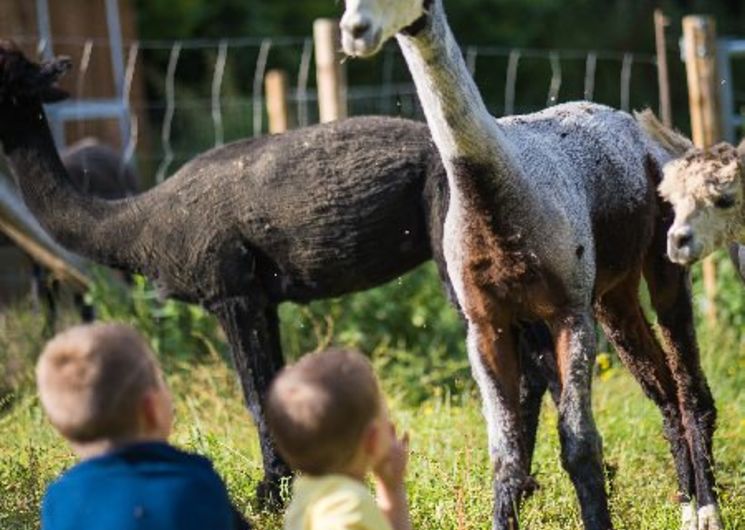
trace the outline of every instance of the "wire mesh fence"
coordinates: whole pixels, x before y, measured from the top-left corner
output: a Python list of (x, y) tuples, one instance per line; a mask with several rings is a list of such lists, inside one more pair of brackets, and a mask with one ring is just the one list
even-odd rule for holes
[[(293, 126), (305, 126), (318, 122), (318, 116), (312, 39), (291, 37), (164, 41), (145, 40), (125, 43), (123, 50), (124, 70), (120, 79), (114, 79), (117, 95), (129, 110), (121, 130), (126, 132), (122, 147), (126, 160), (137, 160), (144, 174), (160, 181), (197, 153), (236, 139), (265, 134), (268, 128), (263, 81), (268, 69), (283, 69), (287, 74), (290, 88), (288, 98)], [(657, 105), (658, 89), (655, 57), (651, 54), (601, 51), (522, 49), (499, 46), (468, 46), (462, 49), (468, 65), (491, 112), (496, 116), (530, 112), (565, 101), (587, 99), (625, 110)], [(416, 92), (403, 59), (395, 44), (390, 44), (373, 60), (349, 60), (345, 62), (349, 115), (383, 114), (421, 119), (422, 114)], [(108, 40), (68, 38), (54, 40), (54, 53), (72, 56), (77, 64), (73, 78), (67, 86), (75, 99), (93, 104), (94, 100), (86, 95), (99, 80), (90, 75), (89, 63), (97, 56), (109, 55)], [(86, 133), (86, 123), (81, 121), (70, 126), (78, 137)], [(51, 43), (35, 42), (38, 52), (43, 53)]]

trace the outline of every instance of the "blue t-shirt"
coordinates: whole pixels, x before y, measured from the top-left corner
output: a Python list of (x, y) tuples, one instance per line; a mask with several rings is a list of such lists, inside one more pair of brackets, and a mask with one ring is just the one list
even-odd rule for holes
[(206, 458), (181, 451), (165, 443), (149, 442), (128, 445), (101, 456), (82, 461), (63, 474), (48, 487), (43, 501), (41, 516), (43, 530), (231, 530), (248, 529), (248, 525), (234, 509), (230, 501), (224, 484)]

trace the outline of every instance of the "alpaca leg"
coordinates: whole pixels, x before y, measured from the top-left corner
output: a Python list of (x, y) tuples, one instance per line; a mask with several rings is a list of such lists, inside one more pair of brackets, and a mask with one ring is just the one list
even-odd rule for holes
[(79, 313), (82, 322), (87, 323), (93, 322), (96, 318), (96, 314), (94, 306), (86, 301), (84, 294), (78, 293), (73, 294), (73, 302)]
[(602, 447), (602, 441), (594, 422), (591, 405), (591, 382), (596, 340), (593, 320), (587, 312), (575, 312), (554, 321), (552, 327), (554, 331), (560, 380), (562, 387), (559, 408), (559, 429), (562, 463), (569, 474), (578, 496), (585, 530), (606, 530), (612, 528), (604, 482)]
[(518, 508), (523, 495), (530, 492), (534, 486), (524, 459), (525, 452), (522, 445), (519, 407), (520, 393), (519, 360), (513, 334), (509, 324), (501, 327), (486, 323), (480, 324), (468, 322), (468, 351), (473, 373), (481, 392), (483, 411), (487, 424), (490, 453), (494, 469), (494, 530), (515, 530), (518, 526)]
[(545, 324), (536, 322), (525, 325), (512, 331), (518, 338), (518, 348), (520, 359), (520, 405), (522, 432), (524, 443), (524, 461), (529, 471), (531, 469), (541, 406), (544, 394), (549, 389), (556, 405), (559, 401), (560, 387), (556, 371), (552, 337)]
[(239, 376), (245, 399), (255, 421), (259, 435), (265, 476), (257, 489), (258, 502), (276, 509), (280, 506), (280, 479), (291, 476), (291, 470), (277, 453), (267, 427), (263, 406), (265, 396), (272, 380), (284, 364), (279, 341), (278, 317), (276, 307), (266, 304), (258, 305), (261, 295), (256, 293), (250, 297), (237, 297), (224, 300), (209, 308), (219, 320), (230, 344), (234, 364)]
[(669, 443), (676, 468), (679, 485), (679, 493), (684, 519), (683, 530), (695, 530), (696, 526), (695, 511), (691, 504), (695, 490), (692, 463), (678, 404), (676, 384), (666, 360), (665, 355), (642, 311), (638, 298), (639, 273), (636, 272), (603, 296), (596, 302), (596, 314), (609, 340), (613, 345), (621, 359), (639, 383), (645, 393), (659, 408), (663, 417), (664, 434)]
[(679, 406), (690, 452), (694, 474), (699, 530), (719, 530), (723, 528), (717, 500), (712, 449), (712, 441), (715, 428), (716, 411), (712, 395), (701, 367), (694, 326), (688, 274), (685, 269), (670, 262), (661, 255), (651, 258), (645, 268), (645, 277), (648, 283), (653, 306), (656, 311), (669, 366), (677, 385)]
[(34, 304), (43, 317), (44, 322), (42, 333), (43, 337), (50, 337), (54, 335), (58, 318), (57, 297), (57, 286), (51, 275), (42, 267), (35, 263), (32, 266), (32, 293)]

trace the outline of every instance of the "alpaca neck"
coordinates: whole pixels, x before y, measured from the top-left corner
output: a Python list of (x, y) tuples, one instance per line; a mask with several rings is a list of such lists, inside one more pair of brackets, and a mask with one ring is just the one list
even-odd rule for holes
[(454, 160), (464, 160), (491, 168), (494, 175), (506, 176), (515, 166), (509, 151), (509, 143), (494, 118), (490, 115), (468, 70), (459, 47), (450, 29), (440, 0), (434, 0), (423, 23), (416, 23), (413, 34), (399, 33), (397, 39), (412, 75), (431, 133), (446, 166), (450, 169)]
[(127, 234), (137, 234), (139, 223), (133, 213), (137, 210), (130, 200), (109, 202), (79, 193), (70, 183), (69, 178), (57, 152), (42, 106), (38, 103), (26, 106), (15, 106), (7, 122), (13, 126), (1, 128), (0, 139), (10, 167), (18, 182), (24, 201), (46, 230), (64, 247), (100, 263), (132, 271), (139, 269), (137, 261), (132, 254), (130, 245), (133, 241)]

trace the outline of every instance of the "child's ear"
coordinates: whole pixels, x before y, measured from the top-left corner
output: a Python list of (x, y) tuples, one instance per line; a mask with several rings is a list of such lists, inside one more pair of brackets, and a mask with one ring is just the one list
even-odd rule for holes
[(151, 389), (144, 394), (141, 403), (141, 420), (143, 429), (145, 434), (159, 438), (166, 438), (170, 435), (173, 418), (173, 412), (170, 394), (163, 388), (158, 389)]
[(378, 423), (372, 420), (366, 427), (363, 434), (362, 443), (365, 454), (370, 455), (375, 455), (377, 451), (377, 447), (379, 443), (380, 435)]
[(140, 406), (140, 411), (141, 419), (143, 423), (143, 427), (146, 432), (150, 432), (157, 427), (159, 420), (159, 415), (157, 399), (153, 391), (147, 391), (142, 395)]

